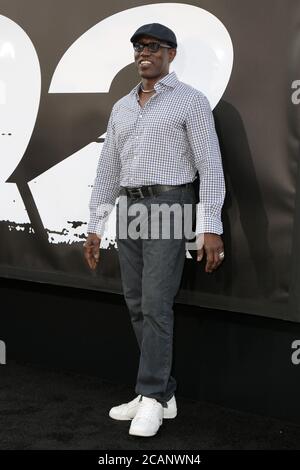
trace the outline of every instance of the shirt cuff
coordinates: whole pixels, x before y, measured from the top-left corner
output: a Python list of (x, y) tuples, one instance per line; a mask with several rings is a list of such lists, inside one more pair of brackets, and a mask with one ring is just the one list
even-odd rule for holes
[(91, 233), (95, 234), (100, 238), (102, 238), (103, 235), (105, 230), (105, 223), (103, 224), (101, 220), (101, 223), (95, 223), (91, 222), (88, 224), (87, 233)]
[(210, 215), (208, 211), (204, 208), (202, 204), (198, 204), (197, 207), (196, 219), (196, 223), (195, 234), (197, 235), (205, 233), (214, 233), (219, 235), (223, 233), (223, 226), (221, 218), (214, 215)]
[(87, 231), (87, 233), (94, 233), (98, 236), (102, 238), (103, 235), (105, 230), (105, 225), (108, 217), (105, 219), (100, 219), (95, 215), (91, 215), (90, 220), (88, 224)]

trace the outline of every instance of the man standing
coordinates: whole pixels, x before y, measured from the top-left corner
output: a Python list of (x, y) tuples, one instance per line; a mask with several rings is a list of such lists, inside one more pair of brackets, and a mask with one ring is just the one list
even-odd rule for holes
[[(185, 257), (185, 237), (175, 237), (173, 231), (168, 238), (159, 235), (154, 237), (148, 236), (149, 213), (154, 205), (166, 203), (168, 207), (178, 203), (181, 208), (186, 204), (196, 205), (193, 183), (198, 169), (200, 179), (199, 200), (196, 211), (197, 258), (198, 262), (206, 255), (206, 272), (211, 273), (220, 265), (224, 257), (221, 214), (225, 193), (225, 186), (219, 144), (209, 103), (204, 94), (179, 80), (174, 72), (169, 73), (169, 66), (176, 55), (177, 41), (174, 32), (164, 25), (152, 23), (140, 27), (130, 39), (134, 48), (134, 58), (141, 81), (130, 93), (115, 103), (110, 116), (105, 142), (100, 156), (94, 185), (89, 206), (90, 214), (87, 239), (84, 245), (85, 258), (91, 269), (95, 269), (99, 260), (99, 247), (107, 218), (118, 196), (117, 213), (117, 242), (124, 295), (140, 350), (140, 359), (135, 390), (138, 396), (131, 401), (112, 408), (109, 413), (110, 417), (119, 420), (132, 420), (128, 434), (140, 436), (154, 436), (165, 418), (174, 418), (178, 412), (175, 398), (176, 380), (171, 376), (173, 329), (173, 302), (180, 285)], [(121, 225), (129, 227), (137, 202), (145, 209), (147, 215), (141, 218), (141, 237), (121, 236)], [(174, 230), (175, 220), (170, 218), (170, 228)], [(126, 199), (126, 208), (120, 201)]]

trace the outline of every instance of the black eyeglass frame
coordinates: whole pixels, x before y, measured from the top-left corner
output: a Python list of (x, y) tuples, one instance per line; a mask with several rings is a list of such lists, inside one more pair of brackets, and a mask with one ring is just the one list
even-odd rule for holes
[(158, 42), (151, 42), (147, 44), (143, 44), (138, 42), (134, 42), (136, 43), (133, 43), (133, 47), (135, 51), (135, 52), (139, 52), (139, 53), (143, 51), (145, 47), (148, 47), (148, 50), (151, 52), (156, 52), (161, 48), (159, 47), (166, 48), (173, 48), (169, 45), (165, 45)]

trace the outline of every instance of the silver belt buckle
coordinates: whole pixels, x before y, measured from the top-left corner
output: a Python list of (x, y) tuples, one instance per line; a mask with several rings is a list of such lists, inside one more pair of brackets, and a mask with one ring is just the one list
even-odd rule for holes
[(136, 197), (137, 193), (138, 194), (140, 198), (144, 198), (144, 196), (142, 192), (142, 190), (139, 186), (139, 188), (127, 188), (127, 189), (129, 193), (130, 197)]

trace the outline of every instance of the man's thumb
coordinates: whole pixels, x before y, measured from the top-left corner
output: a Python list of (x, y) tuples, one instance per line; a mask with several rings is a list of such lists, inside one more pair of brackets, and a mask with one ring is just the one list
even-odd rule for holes
[(98, 244), (93, 244), (92, 251), (93, 251), (93, 255), (95, 259), (99, 259), (100, 254), (99, 252), (99, 248), (100, 248)]
[(203, 257), (203, 248), (199, 250), (197, 250), (197, 261), (201, 261)]

